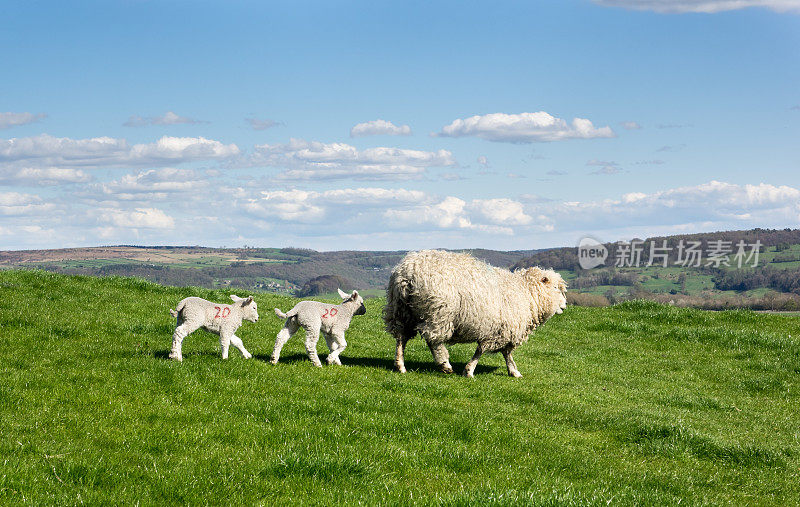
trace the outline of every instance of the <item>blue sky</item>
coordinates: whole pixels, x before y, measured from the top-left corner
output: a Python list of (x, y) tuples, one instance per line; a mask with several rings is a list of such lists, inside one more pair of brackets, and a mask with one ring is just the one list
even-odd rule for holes
[(210, 246), (300, 246), (318, 249), (405, 249), (425, 247), (523, 249), (576, 244), (586, 233), (607, 241), (660, 234), (760, 227), (800, 226), (800, 0), (565, 0), (532, 2), (5, 2), (0, 44), (0, 249), (47, 248), (109, 244), (198, 244)]

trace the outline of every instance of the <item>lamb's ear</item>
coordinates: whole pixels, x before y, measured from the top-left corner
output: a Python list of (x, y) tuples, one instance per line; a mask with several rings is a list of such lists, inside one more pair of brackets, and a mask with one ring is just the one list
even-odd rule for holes
[(359, 297), (359, 294), (355, 289), (350, 296), (349, 295), (350, 299), (355, 300)]
[(345, 299), (350, 297), (350, 295), (338, 288), (337, 289), (338, 293), (341, 298)]
[(235, 302), (239, 302), (243, 299), (235, 295), (230, 295), (231, 300), (233, 300)]
[(241, 302), (241, 306), (243, 307), (249, 305), (253, 300), (253, 296), (249, 296), (248, 298), (244, 299), (239, 298)]

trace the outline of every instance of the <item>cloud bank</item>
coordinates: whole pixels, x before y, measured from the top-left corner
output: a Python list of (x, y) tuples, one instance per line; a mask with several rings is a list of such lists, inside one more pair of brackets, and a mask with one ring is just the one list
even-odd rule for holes
[(440, 137), (476, 137), (496, 142), (525, 143), (562, 141), (572, 139), (610, 138), (617, 136), (609, 126), (596, 128), (589, 119), (575, 118), (569, 123), (562, 119), (555, 117), (543, 111), (532, 113), (508, 114), (496, 113), (455, 120), (442, 128), (440, 132), (433, 135)]
[(407, 136), (413, 134), (409, 125), (396, 126), (391, 122), (380, 119), (362, 123), (360, 123), (351, 128), (350, 135), (352, 138), (376, 135)]

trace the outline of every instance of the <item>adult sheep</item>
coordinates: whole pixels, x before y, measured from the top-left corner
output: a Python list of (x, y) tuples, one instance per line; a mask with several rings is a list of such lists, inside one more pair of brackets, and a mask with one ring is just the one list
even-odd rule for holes
[(406, 343), (418, 333), (425, 339), (439, 368), (446, 373), (453, 373), (446, 344), (477, 342), (477, 350), (465, 367), (464, 375), (471, 378), (479, 359), (484, 352), (503, 352), (510, 376), (521, 377), (512, 357), (515, 348), (526, 341), (531, 332), (555, 314), (560, 314), (566, 307), (566, 284), (557, 272), (534, 267), (513, 272), (491, 266), (467, 254), (433, 250), (410, 252), (392, 271), (388, 288), (384, 317), (387, 331), (397, 339), (395, 367), (405, 374), (404, 353)]

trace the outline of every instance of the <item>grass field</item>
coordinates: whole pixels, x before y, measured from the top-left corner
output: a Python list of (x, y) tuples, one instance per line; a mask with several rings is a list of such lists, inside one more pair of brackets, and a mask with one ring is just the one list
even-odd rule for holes
[[(0, 420), (0, 503), (72, 504), (253, 503), (378, 503), (615, 504), (712, 503), (798, 504), (800, 490), (800, 317), (745, 312), (706, 312), (635, 301), (608, 308), (570, 308), (543, 326), (515, 355), (524, 379), (508, 378), (500, 355), (483, 356), (474, 380), (435, 372), (429, 352), (420, 339), (408, 343), (406, 376), (391, 372), (393, 343), (380, 322), (381, 299), (367, 300), (368, 315), (354, 318), (342, 367), (312, 368), (297, 337), (289, 342), (277, 367), (266, 362), (281, 321), (272, 314), (273, 306), (291, 307), (293, 299), (259, 294), (260, 322), (245, 323), (238, 334), (255, 357), (246, 361), (233, 349), (229, 361), (220, 360), (216, 337), (199, 330), (185, 340), (183, 364), (167, 360), (173, 324), (167, 310), (189, 294), (225, 302), (230, 292), (163, 287), (136, 279), (70, 277), (34, 271), (1, 271), (0, 276)], [(461, 368), (474, 351), (469, 345), (451, 349), (453, 365)]]

